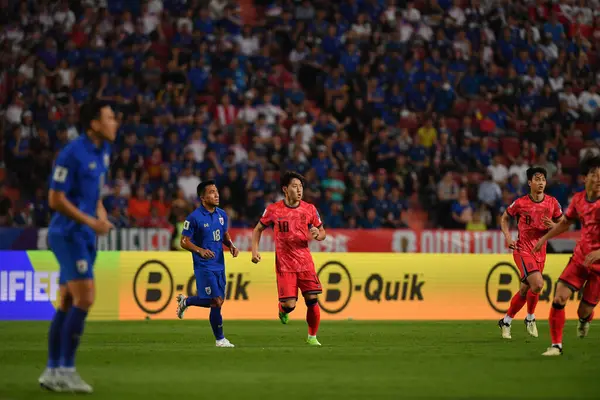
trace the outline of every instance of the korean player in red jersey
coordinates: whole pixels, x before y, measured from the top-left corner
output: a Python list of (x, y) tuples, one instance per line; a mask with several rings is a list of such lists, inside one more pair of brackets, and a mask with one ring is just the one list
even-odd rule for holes
[(563, 348), (562, 343), (563, 331), (565, 323), (565, 306), (572, 293), (583, 289), (583, 295), (578, 308), (578, 320), (577, 333), (580, 338), (587, 336), (594, 309), (600, 299), (600, 157), (595, 156), (584, 159), (581, 164), (580, 172), (584, 176), (585, 190), (576, 194), (572, 199), (564, 218), (550, 231), (539, 240), (533, 251), (538, 252), (543, 248), (548, 240), (568, 230), (570, 225), (578, 219), (581, 223), (581, 235), (570, 261), (560, 276), (556, 289), (549, 318), (550, 332), (552, 341), (551, 346), (542, 355), (547, 356), (557, 356), (562, 354)]
[(299, 290), (303, 295), (307, 308), (306, 320), (308, 324), (308, 336), (307, 343), (316, 346), (321, 346), (316, 337), (320, 321), (320, 311), (317, 295), (322, 292), (321, 284), (318, 278), (308, 244), (311, 237), (316, 240), (321, 241), (327, 237), (318, 212), (314, 205), (302, 201), (303, 191), (305, 180), (303, 176), (294, 172), (286, 172), (281, 179), (281, 187), (284, 194), (284, 199), (268, 206), (259, 222), (254, 229), (252, 237), (252, 263), (258, 263), (261, 259), (258, 249), (262, 232), (268, 227), (273, 226), (275, 236), (276, 254), (275, 263), (279, 302), (279, 318), (283, 324), (288, 324), (289, 314), (295, 309)]
[[(545, 169), (540, 167), (532, 167), (527, 170), (527, 179), (530, 190), (529, 194), (519, 198), (512, 203), (501, 217), (501, 228), (509, 248), (513, 250), (514, 260), (520, 272), (521, 282), (520, 290), (513, 296), (508, 310), (504, 318), (499, 320), (498, 324), (505, 339), (511, 339), (511, 323), (516, 314), (527, 304), (527, 315), (525, 319), (526, 329), (531, 336), (538, 337), (535, 315), (535, 310), (544, 284), (543, 273), (546, 256), (546, 245), (542, 246), (541, 252), (533, 254), (532, 249), (542, 236), (549, 231), (562, 216), (561, 206), (555, 198), (544, 193), (547, 173)], [(509, 228), (509, 220), (511, 218), (518, 218), (518, 241), (513, 241)]]

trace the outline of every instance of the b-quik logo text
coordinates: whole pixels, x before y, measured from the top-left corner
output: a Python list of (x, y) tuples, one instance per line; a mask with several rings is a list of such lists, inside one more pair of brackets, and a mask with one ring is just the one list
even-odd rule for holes
[(364, 280), (357, 281), (353, 279), (347, 267), (339, 261), (330, 261), (319, 267), (318, 276), (324, 291), (319, 298), (320, 307), (327, 313), (334, 314), (342, 312), (351, 302), (357, 296), (371, 302), (420, 301), (424, 300), (423, 288), (425, 281), (422, 274), (410, 273), (399, 274), (399, 279), (389, 280), (376, 273), (369, 274)]
[[(500, 314), (505, 314), (508, 310), (512, 298), (519, 290), (521, 283), (519, 270), (514, 264), (507, 262), (500, 262), (492, 266), (487, 276), (485, 287), (487, 300), (490, 307)], [(553, 278), (547, 274), (543, 274), (544, 283), (544, 287), (539, 297), (539, 302), (551, 302), (554, 296), (558, 280), (558, 276)], [(571, 300), (575, 298), (581, 299), (582, 291), (578, 294), (572, 293)]]
[[(196, 285), (196, 281), (194, 275), (173, 274), (170, 268), (163, 262), (159, 260), (149, 260), (142, 264), (138, 269), (133, 280), (133, 294), (136, 303), (141, 310), (148, 314), (158, 314), (164, 311), (169, 305), (173, 299), (175, 293), (183, 293), (187, 296), (193, 296), (197, 294)], [(247, 280), (244, 273), (227, 273), (226, 290), (226, 300), (248, 300), (250, 280)]]

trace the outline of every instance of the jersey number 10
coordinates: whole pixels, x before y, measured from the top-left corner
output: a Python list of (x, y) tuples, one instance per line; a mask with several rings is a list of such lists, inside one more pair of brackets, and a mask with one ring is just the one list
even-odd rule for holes
[(220, 230), (217, 230), (213, 231), (213, 239), (216, 243), (217, 242), (221, 241), (221, 234)]
[(286, 221), (278, 221), (278, 225), (280, 233), (281, 232), (289, 232), (289, 223)]

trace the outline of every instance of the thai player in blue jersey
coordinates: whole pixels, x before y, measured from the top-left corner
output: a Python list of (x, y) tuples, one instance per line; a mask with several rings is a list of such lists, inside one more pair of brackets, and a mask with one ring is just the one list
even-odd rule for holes
[(47, 390), (92, 393), (92, 387), (82, 380), (75, 369), (75, 356), (84, 327), (85, 319), (94, 301), (95, 293), (93, 268), (96, 256), (96, 236), (107, 234), (112, 227), (100, 197), (100, 191), (110, 163), (110, 143), (115, 140), (118, 124), (113, 111), (107, 103), (94, 102), (84, 105), (80, 111), (80, 121), (85, 133), (68, 144), (58, 155), (51, 178), (49, 194), (49, 206), (55, 211), (48, 230), (48, 243), (60, 266), (60, 301), (50, 327), (48, 337), (48, 359), (47, 368), (37, 381)]
[(181, 294), (177, 295), (177, 315), (181, 320), (187, 307), (192, 306), (210, 308), (210, 322), (216, 341), (216, 347), (235, 347), (223, 334), (223, 323), (221, 310), (225, 297), (225, 289), (226, 281), (223, 245), (228, 247), (233, 257), (238, 257), (239, 251), (234, 245), (228, 232), (228, 218), (224, 210), (218, 207), (219, 203), (219, 193), (214, 181), (206, 181), (199, 184), (197, 188), (197, 194), (201, 201), (201, 205), (187, 217), (183, 227), (181, 243), (181, 247), (192, 253), (193, 264), (196, 281), (197, 295), (188, 297)]

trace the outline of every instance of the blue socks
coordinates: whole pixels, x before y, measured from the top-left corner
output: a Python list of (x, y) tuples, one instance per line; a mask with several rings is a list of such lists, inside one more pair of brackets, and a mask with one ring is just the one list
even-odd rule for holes
[(194, 306), (207, 308), (210, 307), (211, 301), (211, 299), (203, 299), (198, 296), (191, 296), (186, 298), (186, 306)]
[(61, 310), (57, 310), (54, 316), (49, 329), (48, 336), (48, 359), (47, 368), (58, 368), (60, 363), (61, 343), (61, 333), (62, 329), (67, 313)]
[(73, 305), (66, 315), (61, 334), (60, 353), (60, 366), (64, 368), (74, 368), (75, 364), (75, 354), (80, 341), (80, 338), (83, 332), (84, 325), (88, 312), (74, 306)]
[(209, 320), (216, 340), (220, 340), (224, 338), (223, 329), (223, 319), (221, 313), (221, 307), (211, 307)]

